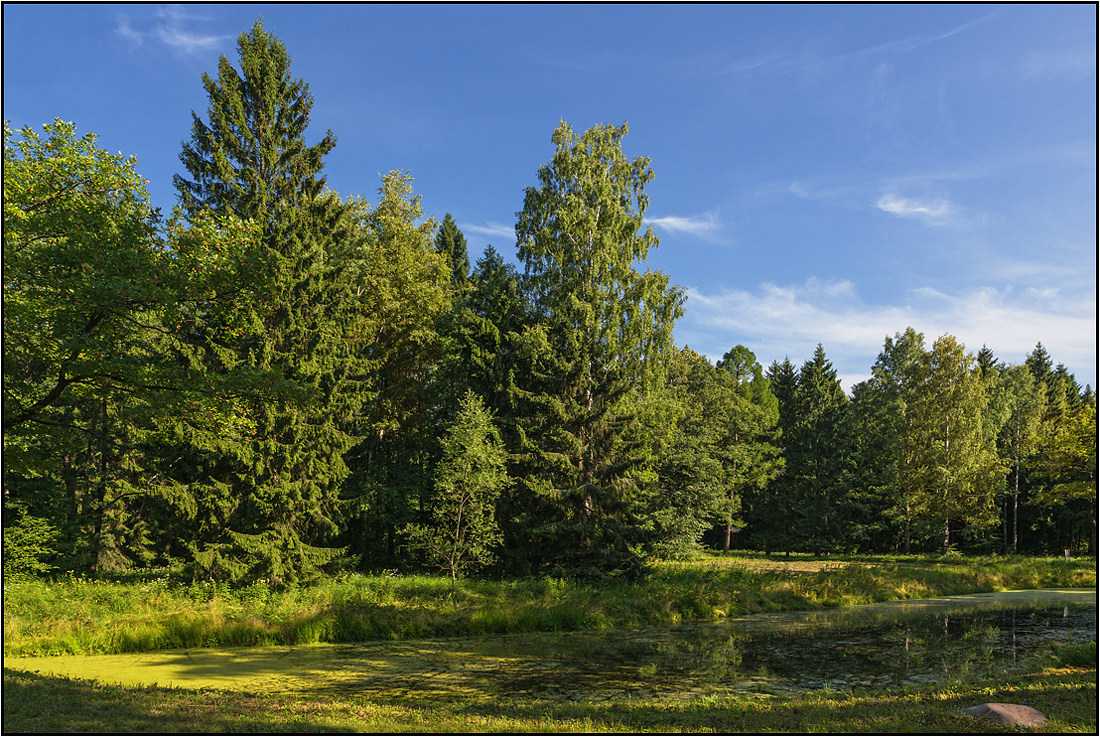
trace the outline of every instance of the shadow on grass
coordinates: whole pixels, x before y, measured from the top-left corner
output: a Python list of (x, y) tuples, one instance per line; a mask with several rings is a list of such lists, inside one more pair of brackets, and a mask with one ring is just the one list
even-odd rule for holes
[(465, 707), (463, 713), (480, 714), (501, 719), (591, 723), (599, 728), (620, 731), (712, 731), (720, 733), (831, 732), (884, 733), (1017, 733), (1019, 729), (956, 714), (963, 708), (989, 702), (1020, 703), (1039, 709), (1052, 720), (1042, 732), (1096, 734), (1097, 724), (1097, 689), (1095, 669), (1068, 669), (1039, 675), (1022, 675), (1006, 680), (957, 685), (950, 688), (918, 690), (883, 694), (820, 693), (788, 698), (750, 700), (717, 698), (680, 704), (673, 702), (570, 704), (541, 702)]
[(960, 708), (990, 701), (1030, 704), (1053, 719), (1044, 732), (1096, 734), (1096, 668), (1069, 668), (1003, 679), (914, 691), (871, 694), (820, 693), (784, 698), (735, 699), (720, 697), (687, 702), (663, 701), (597, 703), (525, 701), (409, 705), (400, 708), (375, 705), (361, 694), (338, 697), (305, 694), (295, 697), (253, 695), (226, 691), (106, 686), (92, 682), (57, 678), (4, 669), (3, 727), (4, 733), (36, 733), (303, 732), (312, 733), (366, 731), (401, 732), (417, 725), (430, 731), (605, 731), (638, 732), (716, 731), (722, 733), (826, 732), (907, 733), (1014, 732), (1009, 728), (956, 715)]
[(227, 695), (212, 691), (189, 691), (156, 687), (128, 687), (103, 685), (90, 681), (48, 676), (3, 668), (3, 708), (2, 725), (4, 734), (23, 733), (67, 734), (72, 733), (144, 733), (149, 734), (191, 732), (347, 732), (346, 728), (316, 723), (307, 717), (284, 710), (272, 714), (271, 699), (261, 700), (240, 694)]

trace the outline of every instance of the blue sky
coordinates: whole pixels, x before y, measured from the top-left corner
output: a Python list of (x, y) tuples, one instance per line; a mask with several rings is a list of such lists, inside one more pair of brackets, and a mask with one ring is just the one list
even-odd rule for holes
[(171, 209), (181, 141), (189, 137), (192, 110), (206, 116), (201, 72), (214, 72), (221, 53), (236, 63), (235, 38), (258, 18), (289, 47), (295, 74), (308, 80), (315, 98), (311, 142), (331, 127), (339, 142), (327, 160), (328, 182), (339, 193), (375, 199), (381, 172), (407, 169), (429, 215), (453, 214), (470, 241), (472, 261), (489, 244), (513, 254), (515, 213), (553, 149), (549, 136), (561, 118), (579, 131), (599, 123), (630, 123), (624, 151), (653, 160), (648, 219), (662, 240), (648, 262), (687, 290), (688, 301), (674, 338), (715, 359), (738, 342), (750, 347), (764, 365), (787, 356), (800, 365), (820, 341), (848, 387), (866, 377), (886, 337), (913, 325), (931, 341), (950, 332), (974, 351), (987, 344), (1003, 362), (1020, 363), (1039, 341), (1082, 382), (1096, 387), (1097, 15), (1096, 5), (641, 5), (9, 5), (4, 5), (4, 117), (15, 128), (62, 118), (98, 134), (104, 148), (135, 155), (157, 206)]

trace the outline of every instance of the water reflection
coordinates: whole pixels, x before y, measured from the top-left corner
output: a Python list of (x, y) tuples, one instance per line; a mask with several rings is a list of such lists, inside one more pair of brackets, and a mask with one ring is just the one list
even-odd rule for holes
[(266, 691), (355, 694), (383, 703), (442, 700), (490, 702), (503, 698), (600, 701), (645, 698), (677, 699), (728, 693), (759, 693), (930, 684), (961, 676), (981, 678), (1025, 665), (1029, 658), (1057, 643), (1096, 640), (1095, 591), (1044, 591), (955, 597), (919, 602), (903, 602), (810, 613), (786, 613), (656, 628), (455, 638), (396, 643), (182, 651), (128, 655), (8, 660), (6, 666), (118, 682)]

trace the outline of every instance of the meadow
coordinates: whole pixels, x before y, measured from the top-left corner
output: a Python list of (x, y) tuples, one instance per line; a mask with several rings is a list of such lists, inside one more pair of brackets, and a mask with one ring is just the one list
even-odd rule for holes
[(343, 576), (302, 587), (276, 591), (262, 584), (237, 589), (206, 582), (186, 582), (171, 570), (138, 571), (110, 578), (65, 577), (4, 583), (4, 657), (135, 652), (191, 647), (221, 647), (399, 640), (425, 637), (610, 628), (714, 619), (765, 612), (801, 610), (983, 592), (1060, 587), (1095, 587), (1097, 562), (1091, 559), (1004, 557), (946, 559), (915, 556), (789, 557), (742, 554), (704, 556), (687, 562), (656, 562), (648, 576), (634, 581), (615, 579), (599, 581), (541, 578), (506, 580), (464, 579), (453, 585), (447, 576), (380, 574)]
[(68, 576), (5, 582), (3, 731), (29, 733), (310, 732), (696, 732), (976, 732), (1007, 731), (954, 714), (963, 707), (991, 701), (1026, 703), (1052, 716), (1047, 733), (1095, 733), (1097, 693), (1096, 643), (1064, 647), (1027, 672), (989, 680), (960, 680), (922, 688), (867, 691), (820, 691), (791, 696), (708, 696), (685, 701), (635, 700), (610, 702), (519, 700), (498, 703), (475, 699), (426, 704), (371, 699), (355, 693), (319, 696), (121, 685), (43, 675), (19, 669), (20, 656), (136, 652), (177, 648), (273, 645), (408, 639), (425, 637), (610, 628), (722, 618), (753, 613), (811, 609), (1004, 590), (1096, 586), (1096, 561), (1089, 559), (890, 557), (773, 557), (746, 553), (655, 563), (649, 575), (636, 581), (610, 579), (597, 582), (562, 579), (460, 580), (454, 586), (446, 576), (381, 574), (339, 576), (308, 586), (277, 591), (260, 584), (238, 589), (206, 582), (185, 582), (176, 570), (147, 570), (96, 579)]

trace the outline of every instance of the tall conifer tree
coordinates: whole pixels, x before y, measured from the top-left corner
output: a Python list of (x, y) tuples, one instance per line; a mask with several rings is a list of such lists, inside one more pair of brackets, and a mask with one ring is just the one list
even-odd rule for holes
[(775, 411), (778, 440), (784, 462), (764, 488), (753, 490), (745, 499), (745, 518), (747, 531), (754, 545), (766, 551), (799, 549), (799, 542), (789, 523), (795, 508), (793, 477), (791, 470), (785, 466), (788, 446), (796, 418), (797, 371), (788, 357), (781, 362), (773, 361), (766, 373), (768, 387), (776, 403)]
[(222, 55), (216, 79), (204, 74), (203, 83), (210, 100), (207, 123), (194, 114), (191, 142), (184, 144), (181, 160), (191, 178), (174, 177), (182, 207), (192, 217), (204, 211), (233, 214), (256, 223), (264, 246), (263, 281), (267, 298), (248, 305), (253, 330), (241, 338), (207, 346), (212, 372), (244, 367), (269, 387), (281, 387), (275, 395), (253, 391), (254, 435), (197, 449), (196, 482), (205, 488), (199, 503), (201, 525), (194, 552), (201, 574), (236, 581), (263, 579), (277, 584), (307, 577), (340, 552), (325, 545), (337, 530), (333, 518), (338, 487), (347, 472), (342, 457), (354, 441), (336, 422), (355, 411), (360, 400), (351, 341), (342, 333), (345, 292), (327, 258), (341, 206), (336, 198), (324, 197), (323, 158), (336, 144), (330, 131), (317, 145), (306, 145), (305, 135), (313, 100), (305, 81), (291, 77), (290, 59), (283, 44), (258, 22), (238, 39), (241, 73)]
[(453, 283), (459, 287), (464, 286), (469, 278), (470, 264), (466, 239), (449, 212), (445, 216), (437, 233), (435, 243), (437, 251), (445, 256), (450, 267)]
[(844, 548), (849, 514), (847, 492), (849, 487), (852, 458), (852, 435), (848, 399), (841, 387), (835, 370), (819, 343), (812, 359), (804, 363), (799, 373), (795, 400), (796, 416), (787, 441), (785, 458), (790, 470), (789, 477), (796, 499), (794, 525), (798, 530), (802, 548), (815, 553)]

